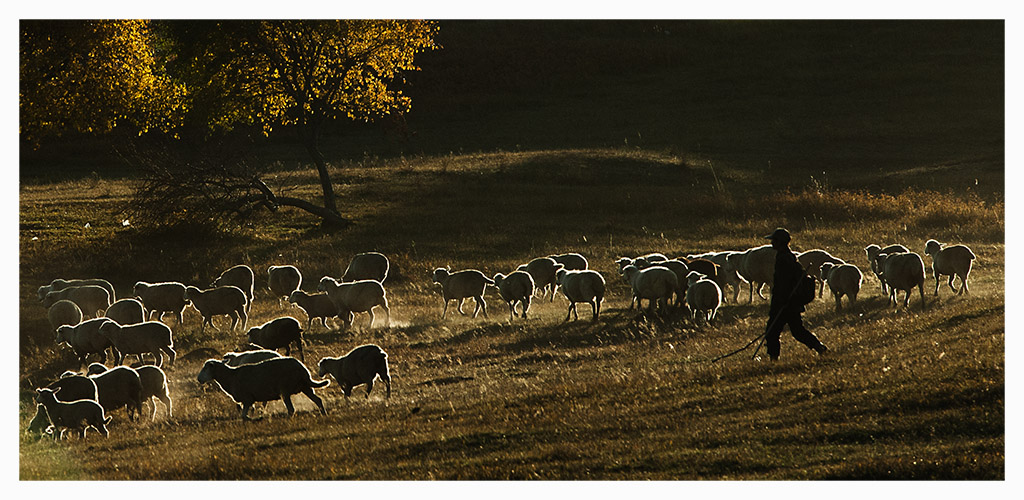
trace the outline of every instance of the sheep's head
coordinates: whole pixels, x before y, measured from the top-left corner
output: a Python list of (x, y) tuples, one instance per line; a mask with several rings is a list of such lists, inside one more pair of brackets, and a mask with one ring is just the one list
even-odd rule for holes
[(632, 264), (632, 259), (631, 259), (627, 257), (622, 257), (618, 259), (615, 262), (618, 266), (621, 274), (622, 269), (627, 266), (631, 264)]
[(289, 294), (289, 295), (287, 299), (288, 302), (293, 304), (297, 303), (297, 298), (305, 293), (301, 290), (296, 290)]
[(925, 255), (932, 255), (938, 252), (941, 248), (941, 244), (937, 241), (933, 239), (931, 239), (926, 242), (925, 247)]
[(183, 298), (186, 304), (192, 303), (192, 299), (200, 293), (200, 291), (197, 287), (193, 286), (187, 286), (183, 294)]
[(67, 325), (61, 325), (56, 331), (56, 343), (59, 344), (63, 342), (68, 342), (72, 332), (74, 331), (74, 327)]
[(637, 267), (633, 265), (628, 265), (621, 269), (620, 274), (625, 277), (628, 281), (632, 281), (632, 278), (640, 271)]
[(563, 284), (564, 278), (568, 271), (564, 269), (560, 269), (556, 271), (555, 276), (555, 280), (556, 284), (561, 285)]
[(42, 305), (47, 308), (51, 307), (56, 301), (60, 300), (59, 297), (60, 292), (55, 291), (51, 291), (44, 296), (41, 301)]
[(88, 366), (86, 374), (89, 375), (95, 375), (103, 373), (107, 371), (108, 369), (104, 364), (100, 363), (92, 363)]
[(338, 281), (328, 276), (325, 276), (319, 281), (317, 291), (324, 292), (338, 288), (340, 286)]
[(98, 329), (98, 333), (104, 337), (109, 338), (113, 334), (121, 330), (121, 326), (117, 322), (113, 320), (108, 319), (100, 325)]
[(146, 282), (138, 281), (133, 287), (133, 295), (137, 297), (141, 295), (142, 291), (148, 286)]
[(214, 374), (218, 367), (223, 367), (226, 365), (221, 361), (210, 359), (205, 362), (203, 367), (197, 376), (197, 381), (201, 383), (209, 382), (215, 378)]
[(496, 273), (492, 279), (495, 282), (494, 285), (500, 287), (502, 282), (503, 281), (504, 281), (506, 277), (501, 273)]
[(696, 271), (690, 271), (687, 275), (687, 279), (688, 283), (692, 285), (701, 279), (705, 277), (704, 275)]
[(44, 404), (56, 402), (55, 394), (60, 391), (60, 387), (56, 390), (45, 388), (37, 388), (36, 391), (35, 402)]
[(254, 344), (259, 344), (259, 332), (262, 330), (258, 327), (252, 327), (247, 333), (247, 342)]
[(449, 270), (444, 268), (438, 268), (433, 271), (432, 278), (433, 282), (437, 283), (441, 283), (446, 280), (449, 275)]
[(318, 377), (324, 377), (330, 373), (329, 366), (333, 361), (337, 360), (333, 358), (326, 357), (321, 359), (318, 363)]
[(878, 254), (881, 249), (878, 245), (872, 244), (865, 247), (865, 251), (869, 261), (874, 261)]
[(826, 280), (834, 266), (834, 263), (826, 262), (820, 265), (819, 271), (819, 275), (822, 280)]

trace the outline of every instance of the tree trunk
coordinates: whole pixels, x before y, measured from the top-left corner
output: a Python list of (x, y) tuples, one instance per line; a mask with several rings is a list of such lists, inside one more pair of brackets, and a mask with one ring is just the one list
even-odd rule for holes
[(301, 209), (309, 213), (320, 217), (327, 225), (342, 228), (352, 224), (350, 220), (340, 216), (336, 210), (331, 210), (325, 207), (318, 206), (308, 201), (302, 199), (291, 197), (279, 197), (258, 177), (253, 177), (252, 184), (263, 194), (259, 198), (265, 203), (270, 210), (275, 211), (280, 206), (289, 206)]
[(303, 131), (305, 136), (304, 142), (318, 172), (323, 194), (323, 200), (324, 208), (334, 213), (337, 217), (341, 218), (340, 214), (337, 209), (335, 195), (325, 159), (319, 148), (318, 132), (311, 126), (306, 126)]

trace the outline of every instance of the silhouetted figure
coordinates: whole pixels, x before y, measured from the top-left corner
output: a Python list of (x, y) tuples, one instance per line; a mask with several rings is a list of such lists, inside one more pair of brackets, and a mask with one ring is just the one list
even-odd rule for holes
[(784, 326), (788, 325), (794, 338), (820, 354), (825, 352), (829, 349), (812, 333), (803, 326), (801, 315), (805, 310), (803, 303), (793, 295), (805, 272), (788, 246), (791, 239), (790, 233), (785, 228), (778, 228), (765, 238), (771, 240), (772, 247), (777, 250), (768, 323), (765, 334), (765, 339), (767, 351), (772, 361), (776, 361), (780, 354), (780, 335)]

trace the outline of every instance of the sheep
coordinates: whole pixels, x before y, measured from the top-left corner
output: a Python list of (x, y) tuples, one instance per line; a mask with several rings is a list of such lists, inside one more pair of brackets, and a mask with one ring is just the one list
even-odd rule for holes
[[(482, 272), (472, 269), (462, 270), (451, 274), (449, 269), (438, 268), (433, 271), (432, 279), (434, 283), (440, 284), (444, 305), (441, 318), (445, 318), (448, 305), (450, 300), (458, 300), (457, 311), (463, 315), (467, 314), (461, 309), (464, 299), (470, 297), (474, 298), (476, 304), (473, 314), (474, 319), (481, 310), (487, 318), (486, 303), (483, 298), (486, 285), (495, 285), (494, 281), (486, 277)], [(535, 288), (537, 285), (536, 276), (530, 273), (534, 280)]]
[(878, 245), (872, 244), (864, 248), (872, 272), (879, 280), (883, 293), (888, 293), (887, 285), (881, 277), (882, 269), (877, 267), (877, 256), (882, 253), (889, 255), (897, 253), (905, 253), (910, 252), (908, 248), (899, 244), (893, 244), (881, 249)]
[[(733, 302), (738, 302), (738, 295), (742, 284), (746, 283), (746, 280), (740, 276), (734, 264), (729, 262), (729, 256), (741, 252), (729, 251), (724, 251), (720, 252), (711, 252), (703, 254), (686, 256), (687, 261), (695, 259), (706, 259), (718, 265), (716, 282), (720, 287), (723, 292), (722, 303), (728, 302), (725, 291), (729, 285), (733, 288)], [(697, 272), (701, 272), (698, 268)]]
[(140, 299), (147, 311), (146, 320), (152, 320), (153, 313), (157, 314), (157, 321), (162, 320), (163, 314), (167, 312), (173, 313), (179, 326), (182, 322), (182, 315), (187, 303), (184, 297), (186, 287), (183, 283), (173, 282), (150, 283), (139, 281), (133, 286), (133, 293), (136, 298)]
[(535, 288), (533, 279), (531, 275), (524, 271), (515, 271), (506, 276), (499, 272), (493, 277), (493, 281), (498, 289), (502, 299), (508, 306), (510, 310), (510, 322), (512, 322), (516, 312), (516, 304), (522, 304), (522, 318), (526, 319), (531, 303), (531, 299)]
[(292, 317), (280, 317), (256, 327), (251, 328), (247, 333), (248, 342), (257, 346), (269, 349), (285, 348), (285, 356), (290, 355), (291, 346), (294, 342), (299, 352), (300, 359), (304, 361), (302, 329), (298, 320)]
[(162, 366), (164, 352), (169, 356), (169, 363), (173, 364), (176, 354), (173, 348), (172, 330), (162, 322), (152, 321), (123, 326), (113, 320), (109, 319), (99, 327), (99, 333), (107, 338), (119, 353), (116, 363), (120, 365), (128, 354), (136, 354), (141, 362), (143, 353), (151, 353), (156, 359), (156, 366)]
[[(687, 263), (679, 259), (671, 259), (662, 261), (650, 262), (642, 258), (638, 258), (633, 261), (633, 265), (640, 269), (645, 269), (654, 266), (664, 267), (669, 269), (675, 273), (677, 278), (677, 288), (675, 291), (675, 304), (681, 305), (687, 287), (686, 276), (690, 272), (690, 268)], [(710, 265), (713, 266), (710, 262), (704, 261)]]
[(389, 269), (389, 262), (386, 256), (378, 252), (367, 252), (355, 255), (350, 262), (340, 281), (343, 282), (352, 282), (366, 280), (372, 280), (382, 283), (386, 279)]
[(325, 291), (337, 309), (339, 318), (343, 320), (346, 328), (351, 327), (355, 312), (366, 312), (369, 316), (368, 328), (372, 328), (375, 317), (373, 307), (380, 306), (386, 312), (385, 326), (390, 326), (390, 309), (387, 302), (386, 293), (381, 283), (375, 280), (363, 280), (341, 283), (329, 277), (325, 277), (320, 280), (318, 291)]
[(141, 323), (145, 320), (145, 315), (142, 303), (135, 299), (131, 298), (124, 298), (113, 303), (104, 313), (104, 317), (113, 320), (122, 325), (127, 325)]
[(221, 361), (211, 359), (206, 362), (197, 376), (198, 383), (216, 381), (220, 387), (238, 405), (242, 420), (251, 420), (247, 414), (256, 402), (266, 402), (282, 399), (290, 417), (295, 413), (290, 397), (295, 394), (303, 393), (318, 407), (322, 415), (328, 414), (321, 398), (316, 395), (313, 389), (329, 386), (330, 380), (314, 381), (307, 368), (297, 359), (290, 357), (280, 357), (266, 360), (258, 363), (232, 367)]
[(880, 277), (885, 283), (889, 290), (889, 304), (898, 304), (897, 293), (902, 290), (906, 292), (904, 307), (909, 307), (909, 294), (916, 285), (919, 289), (923, 308), (925, 304), (924, 299), (923, 285), (925, 277), (924, 263), (920, 256), (913, 252), (891, 254), (879, 253), (876, 258), (877, 267), (881, 270)]
[(272, 358), (282, 357), (277, 351), (264, 349), (252, 350), (241, 352), (228, 352), (223, 355), (223, 360), (228, 366), (235, 367), (247, 364), (253, 364)]
[(633, 265), (624, 266), (621, 275), (631, 284), (633, 296), (637, 303), (637, 307), (642, 308), (642, 299), (649, 299), (649, 311), (653, 314), (656, 301), (660, 301), (660, 310), (664, 311), (673, 294), (678, 288), (678, 279), (673, 271), (665, 267), (657, 266), (652, 266), (642, 270)]
[[(935, 296), (938, 296), (939, 283), (941, 275), (948, 275), (948, 286), (955, 293), (959, 295), (965, 292), (969, 293), (968, 277), (972, 267), (972, 261), (978, 257), (965, 245), (957, 245), (945, 247), (934, 239), (929, 239), (925, 246), (925, 254), (931, 256), (933, 274), (935, 278)], [(959, 291), (954, 288), (953, 283), (955, 277), (961, 277), (961, 287)]]
[(861, 288), (863, 280), (863, 276), (861, 272), (855, 265), (849, 264), (844, 264), (836, 265), (831, 262), (824, 262), (819, 267), (819, 273), (822, 283), (827, 282), (836, 303), (835, 308), (837, 312), (841, 309), (841, 297), (845, 295), (848, 297), (851, 306), (855, 304), (857, 296)]
[(231, 328), (232, 332), (241, 319), (242, 329), (247, 327), (247, 307), (248, 301), (244, 291), (235, 286), (224, 286), (203, 290), (193, 286), (187, 286), (184, 292), (183, 297), (187, 303), (191, 303), (202, 316), (201, 336), (206, 325), (216, 328), (212, 323), (212, 317), (218, 315), (227, 315), (232, 318)]
[(71, 287), (65, 288), (59, 291), (52, 291), (48, 293), (42, 298), (42, 306), (48, 308), (60, 300), (69, 300), (75, 303), (82, 311), (84, 317), (99, 317), (111, 304), (110, 296), (107, 290), (100, 286), (94, 285), (84, 285), (86, 286)]
[(302, 283), (302, 276), (299, 270), (294, 266), (287, 265), (283, 266), (270, 266), (268, 269), (268, 287), (277, 299), (280, 306), (282, 298), (288, 298), (292, 292), (299, 290)]
[(35, 401), (43, 405), (48, 416), (55, 428), (60, 430), (59, 436), (62, 440), (66, 430), (77, 430), (81, 439), (85, 439), (87, 427), (93, 427), (105, 437), (110, 436), (105, 426), (111, 422), (111, 417), (106, 417), (103, 407), (94, 400), (77, 400), (70, 402), (63, 402), (56, 399), (56, 392), (46, 388), (37, 388)]
[(118, 354), (109, 339), (99, 333), (99, 327), (110, 319), (104, 318), (95, 318), (73, 326), (64, 325), (57, 328), (56, 339), (57, 344), (65, 343), (73, 349), (83, 367), (86, 363), (87, 357), (91, 354), (102, 354), (105, 362), (107, 347), (111, 348), (113, 360), (117, 358)]
[(254, 295), (254, 273), (249, 266), (242, 264), (231, 267), (222, 273), (211, 283), (210, 288), (215, 289), (219, 287), (224, 287), (233, 286), (239, 288), (244, 294), (246, 298), (245, 310), (247, 314), (250, 311)]
[(86, 376), (82, 376), (72, 372), (65, 372), (59, 379), (45, 387), (56, 392), (60, 391), (59, 400), (67, 402), (83, 399), (89, 399), (98, 401), (98, 390), (94, 380)]
[(556, 275), (556, 283), (560, 288), (563, 294), (570, 302), (567, 315), (564, 321), (568, 321), (571, 315), (579, 319), (576, 307), (576, 302), (586, 302), (592, 306), (592, 321), (596, 321), (599, 316), (601, 304), (605, 293), (606, 283), (604, 278), (599, 272), (591, 270), (582, 270), (568, 271), (562, 268)]
[(112, 302), (116, 300), (114, 287), (106, 280), (97, 278), (91, 279), (78, 279), (66, 280), (58, 278), (51, 281), (49, 285), (40, 287), (37, 291), (39, 300), (42, 300), (45, 295), (52, 291), (60, 291), (70, 287), (91, 285), (100, 286), (107, 290)]
[(288, 302), (297, 305), (304, 311), (307, 316), (307, 330), (309, 329), (313, 320), (319, 317), (324, 328), (328, 328), (326, 322), (327, 318), (333, 318), (338, 316), (338, 308), (325, 292), (310, 294), (302, 290), (294, 290), (288, 297)]
[[(814, 249), (799, 253), (796, 257), (798, 262), (804, 269), (806, 274), (813, 276), (817, 276), (821, 275), (820, 270), (822, 264), (827, 262), (839, 267), (846, 263), (843, 260), (833, 256), (826, 251), (821, 249)], [(817, 296), (822, 297), (825, 284), (825, 280), (824, 275), (819, 283)]]
[(338, 382), (346, 398), (350, 397), (354, 387), (359, 385), (366, 384), (365, 397), (368, 398), (373, 387), (374, 380), (378, 375), (386, 386), (386, 397), (390, 399), (391, 391), (391, 383), (386, 352), (377, 345), (369, 344), (356, 347), (340, 358), (323, 357), (318, 364), (318, 376), (325, 377), (328, 373)]
[[(678, 259), (686, 264), (688, 269), (684, 273), (681, 269), (677, 269), (677, 276), (681, 280), (680, 287), (684, 292), (689, 287), (688, 278), (689, 272), (696, 271), (708, 279), (719, 285), (720, 291), (725, 285), (725, 278), (722, 274), (720, 265), (708, 259), (702, 258), (689, 259), (684, 257)], [(666, 266), (671, 268), (671, 261), (659, 262), (658, 265)], [(680, 303), (685, 302), (684, 295), (680, 295)]]
[(765, 285), (773, 285), (776, 251), (770, 244), (757, 247), (749, 248), (743, 252), (739, 252), (729, 255), (728, 260), (732, 267), (736, 269), (740, 276), (750, 284), (749, 301), (751, 303), (756, 284), (757, 295), (762, 299), (767, 300), (761, 290)]
[(532, 260), (526, 264), (520, 265), (516, 270), (528, 272), (533, 279), (535, 287), (535, 292), (540, 290), (542, 298), (546, 293), (549, 288), (551, 292), (551, 302), (554, 298), (556, 285), (555, 282), (555, 275), (563, 266), (552, 259), (547, 257), (539, 257)]
[(98, 401), (106, 413), (125, 407), (129, 420), (135, 421), (135, 414), (141, 415), (142, 385), (138, 373), (132, 368), (125, 366), (118, 366), (102, 373), (88, 376), (96, 383)]
[(722, 302), (722, 293), (719, 285), (702, 274), (697, 271), (691, 271), (687, 276), (688, 287), (686, 292), (685, 299), (686, 304), (691, 312), (691, 317), (696, 323), (696, 315), (700, 311), (706, 324), (710, 324), (715, 319), (718, 309)]
[(552, 255), (548, 257), (555, 261), (557, 264), (562, 264), (564, 270), (586, 270), (589, 268), (587, 259), (583, 255), (576, 253), (566, 253), (568, 254)]
[(64, 325), (75, 326), (82, 322), (83, 316), (81, 309), (74, 302), (67, 300), (59, 300), (49, 307), (47, 315), (53, 331)]
[(36, 413), (30, 422), (26, 431), (27, 433), (35, 435), (37, 441), (47, 434), (53, 437), (56, 437), (52, 429), (53, 426), (45, 410), (45, 406), (41, 404), (37, 404), (36, 409)]
[[(152, 407), (151, 416), (151, 421), (155, 421), (157, 409), (156, 404), (153, 398), (159, 399), (166, 406), (168, 419), (172, 417), (172, 401), (169, 395), (166, 375), (162, 369), (153, 365), (143, 365), (134, 369), (139, 378), (142, 388), (140, 395), (141, 401), (150, 403)], [(93, 363), (88, 366), (87, 375), (96, 375), (101, 374), (109, 370), (105, 365), (98, 363)]]

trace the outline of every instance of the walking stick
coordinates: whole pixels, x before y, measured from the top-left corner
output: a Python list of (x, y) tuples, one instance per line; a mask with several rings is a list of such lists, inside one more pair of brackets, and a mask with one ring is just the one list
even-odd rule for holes
[(780, 308), (778, 312), (766, 328), (764, 333), (753, 339), (741, 348), (724, 355), (721, 355), (711, 360), (711, 362), (716, 362), (727, 357), (729, 357), (745, 350), (756, 341), (761, 340), (754, 352), (753, 359), (757, 354), (766, 337), (767, 332), (773, 328), (775, 324), (783, 314), (783, 311), (790, 305), (799, 285), (799, 280), (791, 292), (785, 304)]

